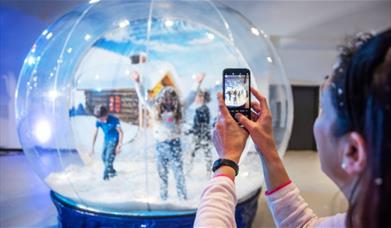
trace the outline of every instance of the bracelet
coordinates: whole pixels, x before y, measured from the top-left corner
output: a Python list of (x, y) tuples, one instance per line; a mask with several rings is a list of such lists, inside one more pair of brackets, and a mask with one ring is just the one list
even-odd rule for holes
[(289, 180), (285, 183), (280, 185), (272, 190), (269, 191), (269, 190), (265, 192), (265, 195), (268, 196), (278, 191), (283, 188), (292, 183), (292, 182), (293, 181)]

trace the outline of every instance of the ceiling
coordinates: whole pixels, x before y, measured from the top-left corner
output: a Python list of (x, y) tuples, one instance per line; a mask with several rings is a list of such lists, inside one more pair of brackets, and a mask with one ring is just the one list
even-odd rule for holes
[[(311, 78), (317, 72), (310, 72), (305, 67), (308, 62), (313, 62), (316, 58), (318, 65), (317, 70), (321, 69), (322, 72), (329, 68), (332, 63), (335, 52), (335, 46), (341, 43), (347, 35), (351, 35), (363, 31), (380, 31), (391, 27), (391, 0), (347, 0), (341, 1), (321, 0), (261, 0), (244, 0), (240, 1), (222, 0), (223, 3), (245, 15), (257, 27), (263, 30), (270, 35), (272, 41), (277, 48), (286, 66), (288, 74), (292, 77), (291, 81), (318, 83), (323, 77), (323, 73)], [(78, 5), (90, 1), (87, 0), (0, 0), (1, 4), (23, 12), (50, 24), (57, 18)], [(298, 67), (300, 60), (304, 66)], [(301, 57), (298, 61), (297, 55)]]
[[(310, 1), (300, 0), (287, 0), (283, 1), (279, 0), (238, 0), (234, 1), (230, 0), (222, 0), (223, 3), (240, 12), (248, 18), (257, 26), (269, 34), (281, 36), (320, 36), (324, 35), (337, 37), (351, 32), (362, 31), (368, 27), (371, 29), (383, 29), (391, 25), (391, 1), (387, 0), (363, 0), (327, 1), (314, 0)], [(82, 3), (89, 2), (87, 0), (0, 0), (1, 4), (24, 12), (29, 15), (36, 17), (49, 23), (53, 22), (56, 18)]]

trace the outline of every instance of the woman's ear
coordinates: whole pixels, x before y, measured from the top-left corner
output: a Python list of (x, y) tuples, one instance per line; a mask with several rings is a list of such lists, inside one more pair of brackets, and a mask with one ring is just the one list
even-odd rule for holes
[(348, 174), (353, 176), (362, 173), (366, 166), (367, 158), (366, 144), (364, 139), (359, 133), (355, 132), (350, 132), (343, 136), (342, 142), (342, 162), (341, 166), (344, 171)]

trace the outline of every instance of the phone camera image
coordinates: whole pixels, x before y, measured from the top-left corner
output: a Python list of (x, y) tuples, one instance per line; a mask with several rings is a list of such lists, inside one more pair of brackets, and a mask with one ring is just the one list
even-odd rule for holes
[(250, 113), (250, 71), (246, 69), (227, 69), (223, 71), (224, 86), (223, 90), (225, 102), (226, 105), (232, 115), (234, 117), (236, 113), (240, 113), (248, 117), (249, 117)]
[(250, 108), (249, 99), (249, 82), (248, 75), (242, 74), (237, 75), (231, 74), (233, 75), (225, 75), (226, 79), (225, 98), (225, 102), (228, 108), (245, 108), (247, 109)]

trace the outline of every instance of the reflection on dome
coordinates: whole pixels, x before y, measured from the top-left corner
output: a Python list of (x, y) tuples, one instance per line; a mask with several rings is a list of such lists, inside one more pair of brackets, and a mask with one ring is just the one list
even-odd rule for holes
[[(211, 143), (210, 133), (217, 115), (216, 93), (222, 90), (221, 86), (222, 70), (226, 68), (249, 68), (252, 73), (251, 83), (267, 97), (274, 116), (273, 125), (279, 152), (281, 156), (285, 151), (290, 132), (292, 117), (290, 89), (278, 58), (263, 31), (258, 30), (240, 15), (222, 5), (215, 5), (207, 1), (193, 2), (133, 2), (109, 1), (90, 4), (76, 9), (63, 17), (43, 32), (26, 59), (18, 84), (17, 111), (19, 135), (25, 152), (37, 172), (53, 191), (91, 210), (126, 214), (135, 211), (181, 211), (194, 210), (198, 206), (201, 191), (210, 177), (210, 162), (216, 158), (216, 153)], [(240, 165), (240, 171), (236, 184), (239, 201), (244, 201), (262, 185), (262, 175), (259, 168), (260, 162), (254, 150), (253, 144), (249, 141)], [(105, 106), (111, 118), (102, 120), (93, 115), (97, 106)], [(114, 133), (120, 128), (123, 133), (122, 146), (116, 156), (116, 144), (121, 134)], [(94, 151), (92, 155), (93, 135), (98, 130)], [(205, 76), (198, 91), (196, 85), (201, 75)], [(204, 95), (210, 94), (210, 102)], [(135, 80), (135, 73), (140, 81)], [(169, 87), (172, 91), (166, 93)]]

